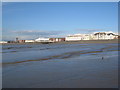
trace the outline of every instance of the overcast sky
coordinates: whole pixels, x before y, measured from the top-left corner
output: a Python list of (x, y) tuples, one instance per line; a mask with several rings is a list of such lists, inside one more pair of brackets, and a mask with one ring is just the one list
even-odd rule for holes
[(3, 17), (2, 15), (3, 23), (2, 21), (3, 28), (2, 26), (3, 34), (3, 40), (14, 40), (16, 36), (17, 37), (21, 39), (35, 39), (39, 37), (63, 37), (69, 34), (84, 33), (90, 33), (98, 31), (110, 31), (117, 32), (118, 30), (118, 3), (116, 2), (70, 2), (45, 2), (19, 2), (15, 3), (13, 2), (9, 3), (5, 2), (3, 3), (2, 12)]

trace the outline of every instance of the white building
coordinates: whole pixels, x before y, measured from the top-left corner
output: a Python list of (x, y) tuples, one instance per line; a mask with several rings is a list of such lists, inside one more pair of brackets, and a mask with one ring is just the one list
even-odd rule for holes
[(65, 36), (65, 41), (73, 41), (86, 40), (90, 40), (90, 35), (88, 34), (73, 34), (75, 35), (70, 35), (66, 37)]
[(65, 39), (65, 41), (73, 41), (86, 40), (104, 40), (115, 39), (119, 38), (117, 37), (119, 36), (114, 33), (110, 31), (108, 32), (95, 32), (92, 34), (80, 34), (68, 35)]
[(95, 41), (96, 40), (104, 40), (115, 39), (116, 38), (116, 34), (110, 31), (108, 32), (95, 32), (93, 37)]
[(82, 39), (83, 38), (77, 35), (70, 35), (66, 37), (65, 36), (65, 41), (77, 41)]
[(42, 37), (34, 40), (36, 41), (34, 42), (50, 42), (49, 39), (50, 38), (46, 38)]
[(35, 42), (35, 40), (25, 40), (25, 43), (30, 43)]
[(7, 43), (7, 41), (0, 41), (0, 43)]

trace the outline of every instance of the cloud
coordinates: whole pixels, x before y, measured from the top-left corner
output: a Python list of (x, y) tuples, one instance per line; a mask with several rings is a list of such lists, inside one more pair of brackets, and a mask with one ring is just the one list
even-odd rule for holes
[(47, 35), (55, 35), (58, 34), (56, 35), (63, 33), (60, 31), (46, 31), (38, 30), (40, 31), (36, 30), (26, 30), (22, 31), (12, 31), (13, 33), (25, 35), (44, 35), (42, 36)]
[(60, 31), (53, 31), (39, 30), (23, 30), (19, 31), (11, 31), (11, 32), (14, 36), (14, 38), (17, 37), (20, 39), (35, 39), (41, 37), (62, 37), (62, 35), (60, 35), (64, 32)]
[(101, 31), (103, 29), (75, 29), (78, 31), (90, 32)]
[(6, 35), (1, 38), (4, 40), (9, 40), (7, 41), (12, 40), (14, 41), (16, 38), (17, 37), (21, 40), (31, 39), (35, 39), (37, 37), (34, 36), (22, 35), (17, 36), (19, 35), (14, 36), (16, 35), (12, 35), (6, 36)]
[(21, 40), (31, 39), (35, 39), (41, 37), (65, 37), (62, 35), (64, 35), (63, 31), (58, 30), (60, 31), (54, 31), (40, 30), (22, 30), (21, 31), (19, 30), (20, 31), (16, 30), (13, 31), (12, 29), (11, 31), (6, 33), (6, 32), (3, 33), (2, 38), (4, 40), (15, 40), (16, 36), (17, 37)]

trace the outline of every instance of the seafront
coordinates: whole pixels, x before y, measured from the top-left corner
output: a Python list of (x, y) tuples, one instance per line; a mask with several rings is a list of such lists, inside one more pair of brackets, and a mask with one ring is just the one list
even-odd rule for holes
[(10, 45), (8, 44), (12, 45), (16, 44), (17, 45), (32, 44), (80, 44), (93, 43), (119, 43), (120, 42), (119, 39), (113, 39), (111, 40), (87, 40), (73, 41), (69, 41), (55, 42), (40, 42), (26, 43), (6, 43), (0, 44), (1, 45)]

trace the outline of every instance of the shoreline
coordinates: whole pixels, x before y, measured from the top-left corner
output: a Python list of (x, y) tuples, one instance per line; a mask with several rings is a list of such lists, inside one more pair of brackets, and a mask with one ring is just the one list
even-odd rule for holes
[(8, 44), (13, 45), (20, 45), (33, 44), (33, 45), (36, 44), (83, 44), (96, 43), (96, 44), (99, 43), (119, 43), (119, 40), (117, 39), (113, 40), (88, 40), (74, 41), (70, 41), (56, 42), (51, 42), (53, 43), (47, 42), (40, 42), (26, 43), (1, 43), (0, 45), (10, 45)]

